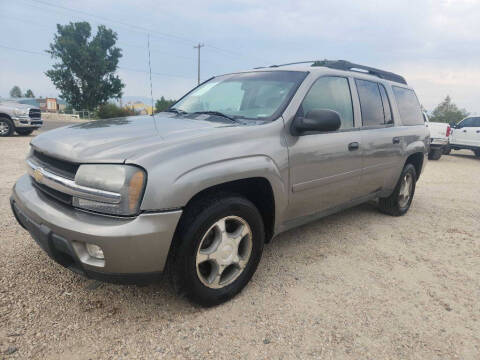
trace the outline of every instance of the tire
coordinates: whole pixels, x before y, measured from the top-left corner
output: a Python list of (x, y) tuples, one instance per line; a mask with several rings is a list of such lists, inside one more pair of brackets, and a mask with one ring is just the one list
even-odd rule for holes
[[(248, 199), (232, 194), (219, 194), (211, 197), (198, 200), (188, 206), (183, 215), (176, 233), (169, 260), (168, 271), (172, 283), (177, 293), (184, 295), (193, 302), (205, 307), (215, 306), (231, 299), (243, 289), (252, 277), (260, 261), (265, 240), (265, 233), (262, 218), (258, 210)], [(228, 264), (235, 257), (237, 262)], [(219, 231), (225, 223), (224, 231)]]
[(12, 121), (8, 118), (4, 117), (0, 117), (0, 137), (5, 137), (10, 136), (13, 134), (14, 130), (14, 126)]
[(480, 149), (478, 150), (474, 150), (475, 156), (478, 158), (480, 158)]
[(448, 145), (444, 147), (443, 150), (443, 154), (445, 155), (449, 155), (451, 152), (451, 147)]
[(34, 130), (37, 130), (35, 129), (27, 129), (17, 128), (15, 131), (20, 135), (26, 136), (31, 134)]
[[(405, 214), (409, 209), (414, 196), (417, 177), (415, 168), (411, 163), (407, 163), (402, 171), (401, 175), (393, 193), (388, 197), (379, 199), (379, 207), (380, 211), (386, 214), (393, 216), (401, 216)], [(411, 179), (411, 185), (404, 185), (409, 187), (409, 194), (408, 199), (405, 199), (405, 194), (403, 185), (408, 177)]]
[(439, 160), (441, 158), (443, 150), (441, 149), (432, 149), (429, 151), (428, 158), (430, 160)]

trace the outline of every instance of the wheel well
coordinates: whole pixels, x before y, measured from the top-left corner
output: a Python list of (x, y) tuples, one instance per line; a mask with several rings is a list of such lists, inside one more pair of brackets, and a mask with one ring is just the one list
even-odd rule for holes
[(422, 169), (424, 158), (424, 157), (423, 153), (414, 153), (409, 156), (406, 161), (405, 164), (409, 163), (413, 165), (415, 168), (417, 176), (417, 181), (420, 176), (420, 174)]
[(190, 199), (185, 208), (200, 198), (207, 197), (216, 193), (221, 192), (236, 194), (246, 198), (256, 206), (260, 213), (265, 226), (265, 238), (266, 242), (269, 242), (273, 235), (274, 230), (275, 212), (275, 207), (273, 191), (269, 181), (266, 178), (257, 177), (233, 181), (216, 185), (203, 190)]
[(0, 119), (2, 117), (10, 119), (12, 118), (7, 114), (3, 113), (0, 113)]

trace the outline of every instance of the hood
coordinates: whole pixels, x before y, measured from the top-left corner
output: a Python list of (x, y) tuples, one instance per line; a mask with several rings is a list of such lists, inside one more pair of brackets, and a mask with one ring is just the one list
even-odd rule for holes
[(33, 108), (38, 109), (38, 106), (34, 106), (29, 104), (25, 104), (14, 101), (6, 100), (8, 101), (0, 101), (0, 104), (3, 106), (8, 106), (8, 107), (20, 109), (25, 110)]
[(193, 118), (189, 118), (167, 113), (161, 113), (160, 115), (150, 116), (140, 116), (91, 121), (59, 128), (44, 133), (34, 138), (31, 143), (33, 148), (43, 153), (66, 160), (76, 162), (123, 162), (127, 159), (139, 153), (148, 146), (156, 145), (161, 146), (167, 139), (190, 138), (221, 127), (232, 127), (231, 122), (206, 121), (212, 116), (206, 115), (198, 115)]

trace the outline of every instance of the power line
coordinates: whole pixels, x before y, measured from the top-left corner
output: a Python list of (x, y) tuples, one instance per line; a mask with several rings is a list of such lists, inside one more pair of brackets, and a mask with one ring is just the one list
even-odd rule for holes
[[(3, 48), (8, 50), (20, 52), (37, 55), (48, 56), (49, 56), (49, 54), (37, 51), (33, 51), (19, 48), (11, 47), (3, 45), (0, 44), (0, 48)], [(152, 72), (152, 76), (153, 75), (164, 77), (174, 77), (181, 78), (192, 79), (195, 77), (191, 76), (180, 75), (170, 74), (166, 73)], [(121, 66), (119, 66), (116, 68), (127, 71), (144, 73), (148, 74), (149, 72), (145, 70), (135, 69), (127, 67)]]
[[(94, 14), (84, 11), (75, 9), (41, 0), (27, 0), (29, 1), (46, 6), (57, 8), (67, 11), (78, 13), (108, 22), (118, 24), (149, 34), (157, 35), (164, 38), (169, 38), (183, 43), (192, 45), (194, 44), (194, 40), (170, 33), (160, 32), (140, 26), (122, 21), (117, 20)], [(217, 46), (207, 44), (205, 46), (218, 51), (232, 55), (246, 57), (245, 55), (239, 52), (227, 49), (222, 48)]]

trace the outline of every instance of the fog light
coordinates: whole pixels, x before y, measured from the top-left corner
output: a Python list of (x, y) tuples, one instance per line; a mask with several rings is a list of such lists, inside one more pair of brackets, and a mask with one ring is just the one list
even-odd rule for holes
[(98, 245), (87, 243), (86, 246), (87, 251), (90, 256), (94, 258), (103, 260), (104, 259), (104, 255), (102, 249)]

